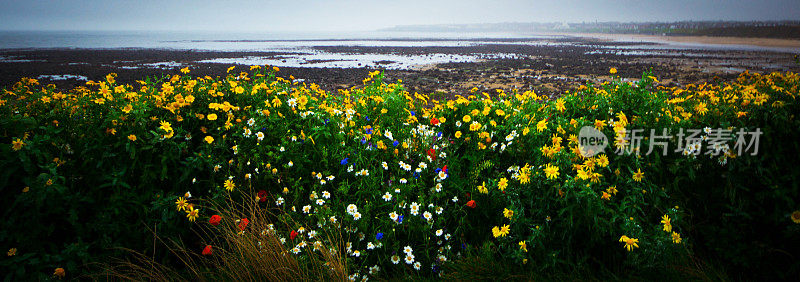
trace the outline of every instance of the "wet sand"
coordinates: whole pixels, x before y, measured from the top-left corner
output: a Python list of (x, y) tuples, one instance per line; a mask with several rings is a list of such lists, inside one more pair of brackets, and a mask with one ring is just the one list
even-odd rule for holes
[(794, 49), (796, 53), (800, 53), (800, 40), (796, 39), (765, 38), (751, 37), (732, 37), (710, 36), (667, 36), (649, 35), (627, 34), (589, 33), (545, 33), (549, 35), (578, 36), (576, 37), (594, 38), (603, 40), (632, 42), (675, 43), (707, 44), (720, 45), (738, 45), (749, 46), (770, 47)]
[[(800, 72), (800, 67), (790, 53), (753, 51), (667, 50), (650, 49), (640, 42), (614, 42), (602, 39), (585, 39), (565, 38), (572, 43), (551, 46), (526, 44), (517, 39), (495, 44), (449, 47), (422, 46), (418, 47), (332, 46), (313, 46), (314, 50), (334, 54), (384, 54), (425, 56), (431, 54), (469, 55), (474, 54), (515, 54), (514, 58), (485, 59), (473, 62), (446, 63), (403, 69), (385, 70), (386, 78), (393, 82), (401, 79), (410, 92), (433, 93), (438, 92), (443, 95), (467, 94), (473, 86), (490, 93), (498, 89), (511, 90), (533, 90), (541, 94), (555, 96), (574, 88), (577, 83), (598, 83), (609, 79), (608, 70), (613, 67), (619, 69), (617, 75), (623, 79), (634, 80), (641, 78), (643, 72), (652, 69), (654, 74), (667, 86), (732, 79), (745, 70), (760, 72), (785, 71)], [(43, 75), (75, 75), (97, 80), (112, 72), (119, 74), (118, 82), (132, 84), (145, 77), (161, 77), (179, 73), (180, 67), (189, 66), (194, 76), (224, 76), (230, 64), (204, 63), (198, 61), (223, 58), (241, 58), (251, 56), (271, 58), (298, 54), (290, 52), (231, 52), (151, 49), (121, 49), (103, 50), (81, 49), (37, 49), (33, 50), (0, 50), (0, 78), (0, 87), (10, 86), (22, 77), (39, 77)], [(281, 67), (280, 76), (302, 78), (308, 83), (317, 83), (324, 89), (333, 90), (361, 85), (361, 80), (376, 68), (286, 67)], [(42, 83), (52, 83), (63, 90), (82, 85), (85, 81), (73, 78), (60, 80), (55, 77), (40, 77)], [(237, 71), (248, 70), (243, 64)], [(153, 65), (165, 62), (171, 64)]]

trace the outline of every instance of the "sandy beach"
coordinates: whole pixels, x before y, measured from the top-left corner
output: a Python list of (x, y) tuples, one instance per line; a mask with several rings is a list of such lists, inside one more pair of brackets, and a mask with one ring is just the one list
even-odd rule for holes
[(780, 48), (795, 49), (796, 52), (800, 53), (800, 40), (790, 39), (766, 38), (738, 37), (695, 36), (667, 36), (651, 35), (629, 34), (588, 33), (544, 33), (548, 35), (574, 36), (588, 38), (592, 38), (611, 41), (634, 42), (647, 42), (667, 44), (672, 43), (708, 44), (717, 45), (738, 45)]

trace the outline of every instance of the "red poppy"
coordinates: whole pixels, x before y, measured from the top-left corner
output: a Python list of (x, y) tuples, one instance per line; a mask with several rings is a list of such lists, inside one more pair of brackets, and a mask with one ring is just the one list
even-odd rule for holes
[(471, 193), (469, 192), (467, 192), (466, 195), (467, 198), (470, 198), (471, 197)]
[(434, 162), (436, 159), (436, 153), (435, 149), (432, 148), (427, 150), (427, 155), (431, 157)]
[(296, 231), (292, 230), (290, 234), (290, 239), (293, 240), (297, 237), (298, 233)]
[(435, 125), (439, 124), (440, 121), (435, 117), (434, 116), (431, 120), (431, 124), (435, 126)]
[(445, 165), (442, 169), (443, 172), (446, 173), (447, 173), (448, 167), (447, 169), (447, 165)]
[(476, 202), (473, 200), (471, 200), (467, 202), (466, 206), (467, 206), (471, 208), (475, 208), (476, 206)]
[(218, 215), (213, 215), (209, 220), (209, 224), (216, 226), (219, 225), (222, 219), (222, 217)]
[(244, 230), (249, 223), (249, 220), (246, 218), (245, 218), (241, 220), (240, 221), (238, 225), (238, 226), (241, 231), (245, 231)]
[(211, 245), (207, 245), (207, 247), (206, 245), (202, 252), (202, 255), (211, 255), (212, 253), (212, 247)]
[(260, 202), (266, 202), (267, 198), (267, 192), (264, 190), (260, 190), (257, 194), (257, 196)]

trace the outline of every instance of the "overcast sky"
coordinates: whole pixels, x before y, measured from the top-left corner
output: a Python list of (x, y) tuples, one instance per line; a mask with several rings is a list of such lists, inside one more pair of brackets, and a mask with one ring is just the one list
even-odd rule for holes
[(215, 30), (250, 31), (359, 31), (411, 24), (445, 24), (468, 23), (527, 22), (635, 21), (718, 20), (800, 20), (800, 0), (607, 0), (601, 1), (579, 0), (412, 0), (373, 0), (369, 1), (335, 0), (228, 1), (224, 0), (90, 0), (79, 1), (63, 0), (0, 0), (0, 29), (7, 30)]

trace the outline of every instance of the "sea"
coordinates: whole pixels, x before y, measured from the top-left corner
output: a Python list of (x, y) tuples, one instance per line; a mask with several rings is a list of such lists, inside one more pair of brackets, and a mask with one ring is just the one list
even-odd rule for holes
[[(88, 49), (145, 48), (185, 50), (224, 51), (269, 51), (280, 49), (314, 46), (383, 46), (398, 47), (465, 46), (481, 44), (571, 44), (560, 39), (571, 37), (577, 37), (581, 35), (562, 35), (516, 32), (412, 32), (390, 31), (326, 32), (234, 32), (212, 31), (0, 31), (0, 49), (42, 49), (65, 48)], [(754, 45), (735, 45), (662, 42), (658, 45), (646, 44), (654, 41), (641, 41), (643, 45), (625, 45), (624, 49), (687, 49), (710, 50), (766, 51), (796, 53), (800, 50), (791, 48), (752, 46)], [(617, 41), (632, 41), (621, 35)], [(517, 39), (510, 42), (502, 39)]]
[[(433, 64), (456, 62), (472, 62), (489, 59), (508, 58), (521, 58), (520, 54), (491, 53), (487, 54), (458, 54), (430, 53), (426, 54), (364, 53), (333, 53), (322, 51), (314, 47), (325, 46), (408, 47), (462, 47), (491, 44), (504, 44), (550, 46), (587, 44), (579, 35), (550, 34), (515, 32), (408, 32), (386, 31), (332, 32), (232, 32), (210, 31), (0, 31), (0, 51), (22, 50), (73, 49), (152, 49), (238, 52), (253, 51), (286, 54), (277, 56), (241, 56), (203, 60), (197, 63), (245, 64), (250, 65), (272, 65), (288, 67), (331, 67), (336, 68), (379, 67), (389, 69), (410, 69)], [(785, 53), (800, 53), (798, 49), (760, 46), (641, 41), (622, 36), (603, 39), (628, 43), (625, 44), (599, 44), (591, 47), (587, 54), (608, 53), (622, 55), (645, 56), (649, 55), (668, 56), (709, 56), (708, 51), (761, 51)], [(168, 61), (133, 67), (156, 67), (165, 68), (180, 67), (183, 63)], [(27, 59), (0, 55), (0, 62), (23, 62)]]

